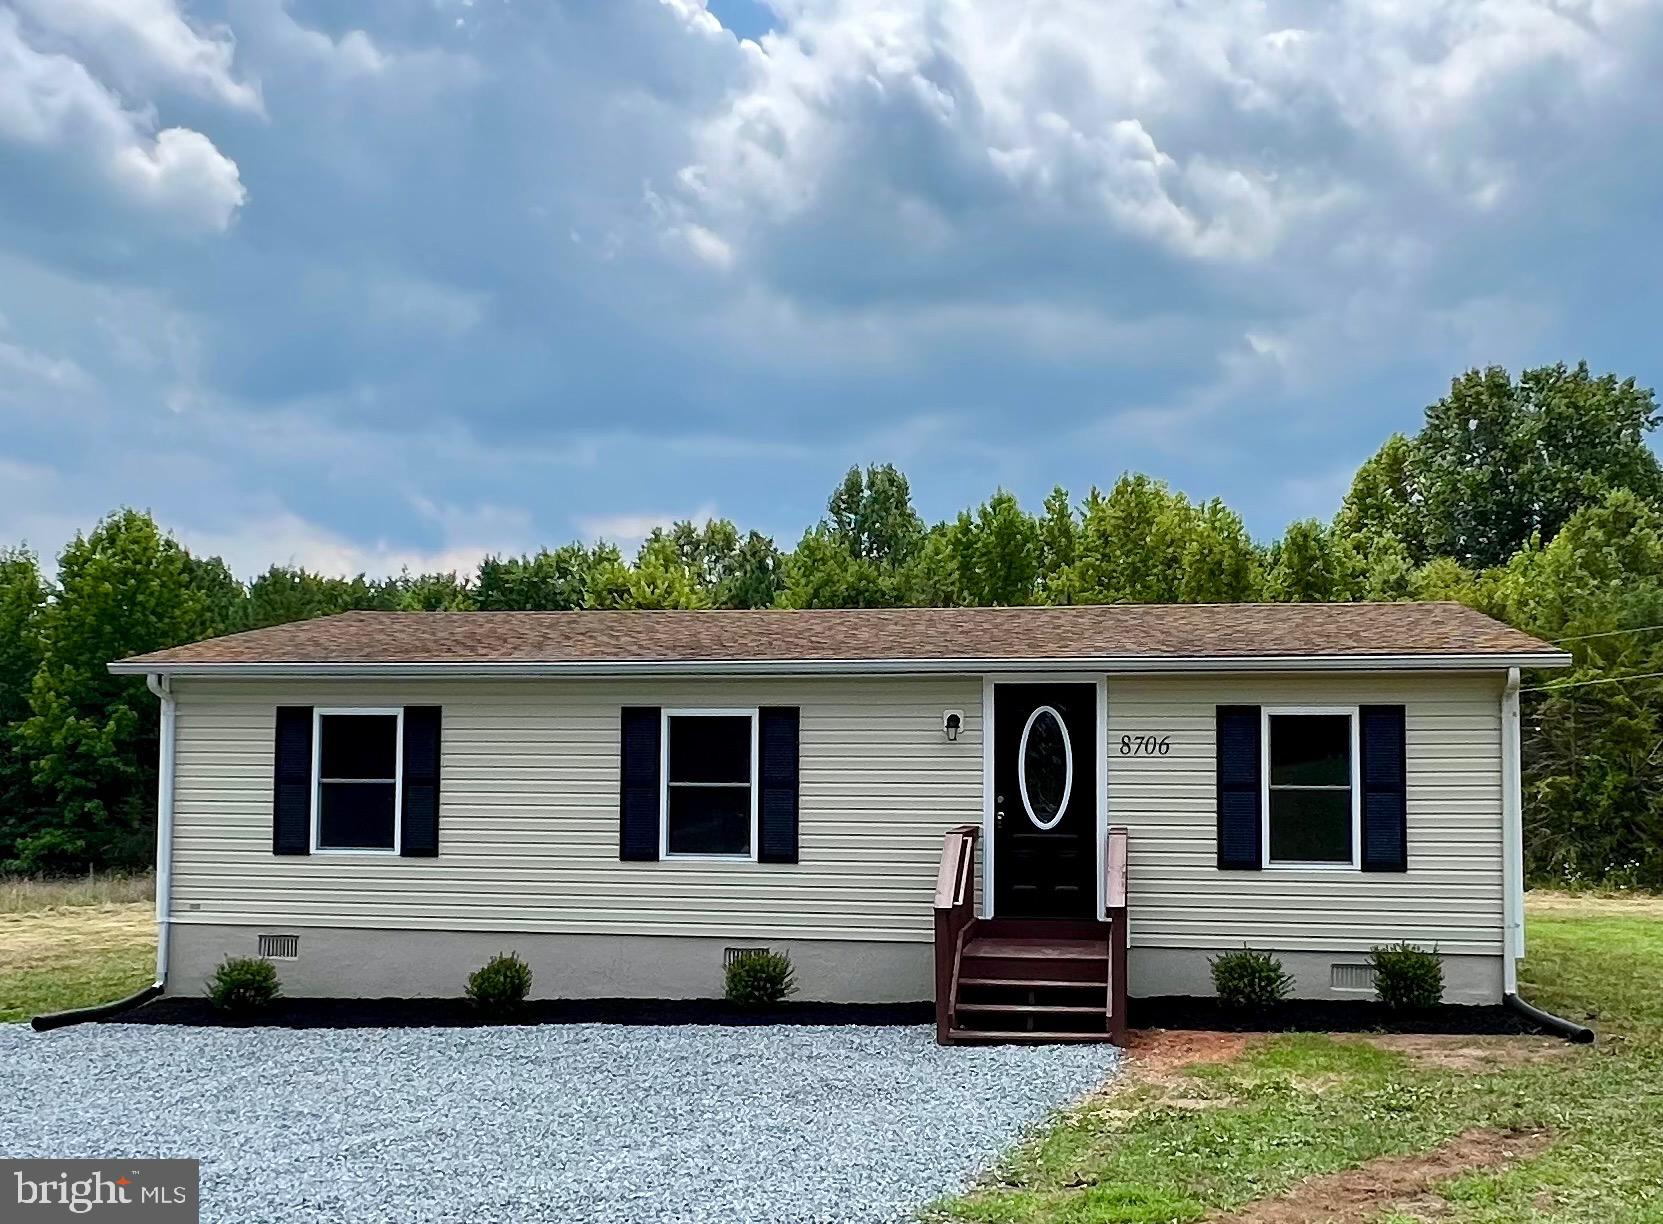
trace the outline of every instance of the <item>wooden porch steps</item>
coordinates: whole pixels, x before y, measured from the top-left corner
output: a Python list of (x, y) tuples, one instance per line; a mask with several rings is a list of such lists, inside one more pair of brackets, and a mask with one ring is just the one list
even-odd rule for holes
[(1095, 985), (1104, 985), (1104, 983), (1093, 982), (1085, 983), (1078, 979), (1069, 979), (1057, 978), (1051, 979), (1039, 978), (975, 977), (965, 976), (959, 979), (961, 987), (1012, 987), (1026, 989), (1044, 989), (1077, 987), (1084, 984)]
[(1106, 956), (1106, 934), (1096, 939), (1054, 938), (1043, 936), (1030, 936), (1023, 938), (976, 937), (969, 940), (964, 949), (965, 958), (1065, 960), (1102, 961)]
[(938, 1040), (945, 1044), (968, 1042), (1103, 1042), (1124, 1039), (1126, 986), (1125, 831), (1112, 828), (1106, 855), (1105, 909), (1101, 919), (1005, 919), (976, 917), (972, 903), (972, 861), (978, 830), (968, 825), (948, 832), (936, 888), (936, 987)]
[(947, 1031), (952, 1044), (964, 1044), (981, 1042), (992, 1043), (1006, 1043), (1043, 1044), (1077, 1042), (1103, 1042), (1110, 1039), (1107, 1034), (1100, 1032), (1059, 1032), (1036, 1030), (1021, 1030), (1005, 1031), (986, 1029), (962, 1029), (952, 1028)]

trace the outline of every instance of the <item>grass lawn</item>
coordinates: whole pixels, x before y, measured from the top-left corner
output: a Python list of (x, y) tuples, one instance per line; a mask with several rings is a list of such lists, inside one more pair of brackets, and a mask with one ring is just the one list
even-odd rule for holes
[(0, 880), (0, 1022), (25, 1020), (39, 1013), (111, 1001), (133, 993), (154, 979), (155, 929), (153, 885), (149, 877), (106, 876), (66, 881), (46, 881), (13, 878)]
[(1135, 1059), (1127, 1076), (1018, 1149), (975, 1191), (930, 1210), (929, 1220), (1107, 1224), (1111, 1222), (1352, 1220), (1396, 1224), (1417, 1220), (1464, 1222), (1585, 1221), (1589, 1224), (1663, 1220), (1663, 904), (1654, 899), (1587, 899), (1532, 894), (1521, 993), (1544, 1007), (1593, 1024), (1601, 1038), (1592, 1048), (1539, 1039), (1272, 1037), (1217, 1040), (1224, 1056), (1162, 1068), (1158, 1058)]

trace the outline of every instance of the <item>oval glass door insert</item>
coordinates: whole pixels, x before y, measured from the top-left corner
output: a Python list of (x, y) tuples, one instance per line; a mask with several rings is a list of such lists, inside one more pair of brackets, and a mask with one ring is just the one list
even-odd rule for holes
[(1071, 741), (1061, 715), (1052, 706), (1042, 705), (1033, 710), (1024, 727), (1018, 749), (1018, 776), (1019, 790), (1027, 816), (1035, 827), (1041, 830), (1050, 830), (1057, 825), (1067, 808), (1073, 781), (1073, 762)]

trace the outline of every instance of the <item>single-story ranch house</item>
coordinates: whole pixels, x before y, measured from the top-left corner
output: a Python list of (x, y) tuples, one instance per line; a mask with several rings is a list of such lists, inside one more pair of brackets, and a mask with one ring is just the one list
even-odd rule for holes
[(468, 972), (498, 951), (515, 949), (532, 964), (539, 995), (692, 999), (721, 994), (725, 960), (757, 947), (789, 952), (806, 1000), (937, 1002), (942, 1040), (1059, 1032), (1103, 1038), (1124, 1024), (1125, 995), (1210, 995), (1209, 957), (1245, 946), (1276, 952), (1306, 998), (1368, 997), (1370, 948), (1403, 939), (1439, 951), (1450, 1002), (1493, 1003), (1512, 990), (1522, 943), (1519, 669), (1566, 665), (1565, 653), (1460, 605), (1426, 603), (837, 610), (352, 613), (232, 635), (117, 662), (112, 672), (145, 675), (163, 702), (159, 850), (160, 979), (169, 992), (196, 994), (225, 955), (270, 955), (292, 996), (456, 996)]

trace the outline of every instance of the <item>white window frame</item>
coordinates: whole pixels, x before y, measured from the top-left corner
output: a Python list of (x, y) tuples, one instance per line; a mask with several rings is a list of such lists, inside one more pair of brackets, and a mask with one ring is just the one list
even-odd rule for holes
[[(314, 707), (313, 714), (312, 749), (311, 826), (310, 850), (312, 854), (341, 855), (399, 856), (401, 852), (403, 764), (403, 707)], [(320, 843), (321, 785), (327, 781), (333, 784), (372, 783), (384, 786), (388, 779), (326, 779), (321, 776), (321, 735), (322, 719), (327, 716), (393, 716), (395, 720), (395, 766), (393, 818), (393, 840), (391, 848), (371, 847), (327, 847)]]
[[(1266, 706), (1261, 708), (1261, 831), (1265, 868), (1277, 870), (1345, 872), (1361, 871), (1360, 707), (1356, 705), (1332, 705), (1328, 706)], [(1271, 762), (1272, 758), (1271, 719), (1276, 716), (1342, 716), (1348, 717), (1350, 725), (1351, 858), (1349, 862), (1337, 861), (1274, 860), (1270, 858), (1271, 836)]]
[[(758, 862), (759, 821), (759, 707), (712, 707), (664, 708), (661, 712), (659, 857), (679, 861)], [(671, 853), (668, 847), (668, 828), (670, 820), (670, 773), (671, 719), (692, 717), (746, 717), (750, 720), (749, 849), (746, 854)], [(738, 783), (675, 783), (683, 787), (733, 787)]]

